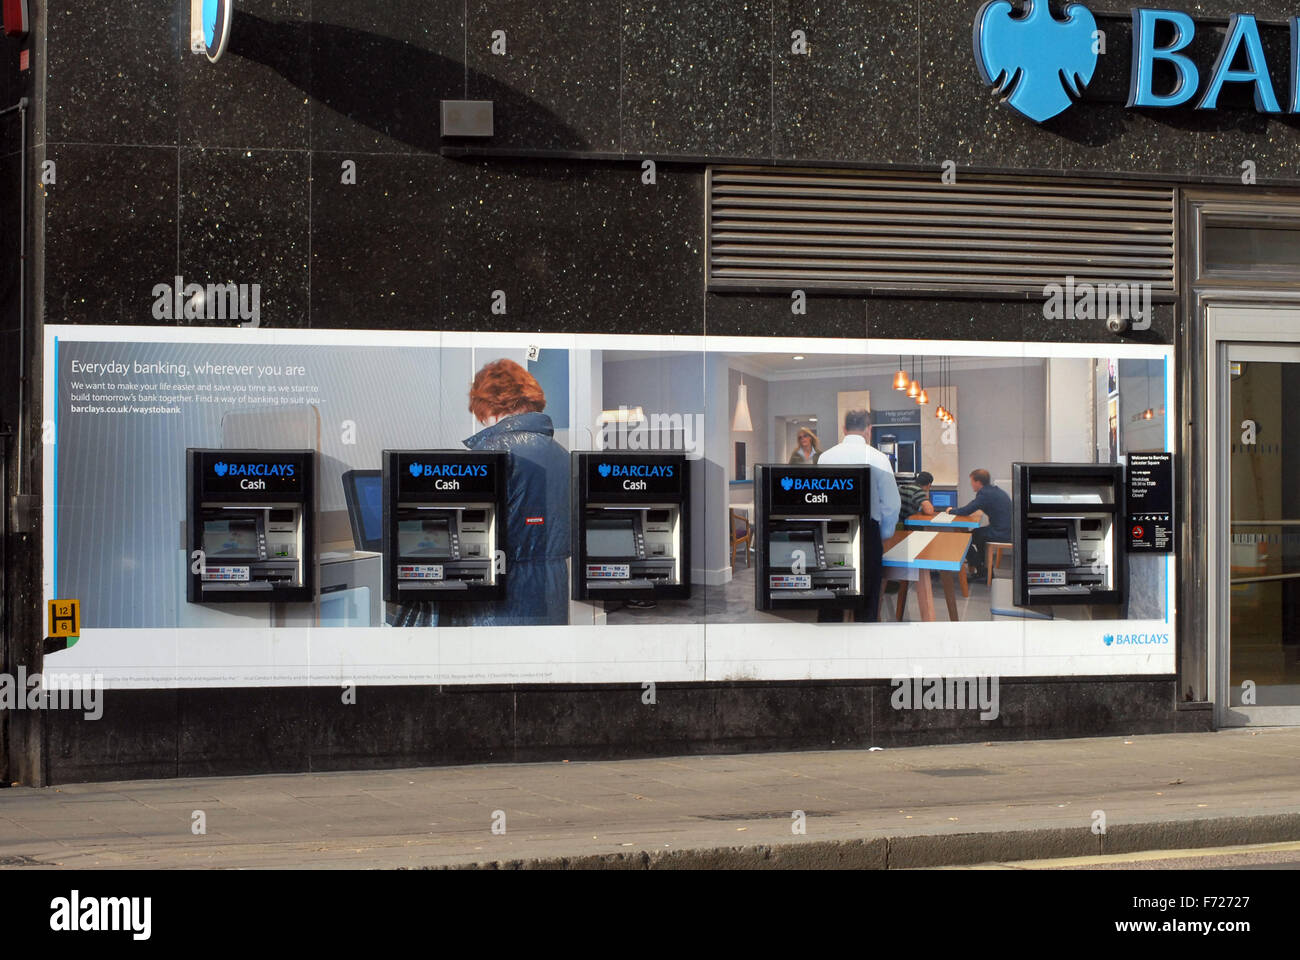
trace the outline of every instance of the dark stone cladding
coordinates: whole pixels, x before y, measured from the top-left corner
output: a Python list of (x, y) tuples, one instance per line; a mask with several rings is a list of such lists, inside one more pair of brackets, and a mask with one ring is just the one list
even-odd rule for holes
[[(1142, 115), (1116, 105), (1127, 62), (1124, 18), (1101, 19), (1113, 36), (1089, 97), (1052, 123), (1036, 126), (995, 101), (974, 71), (968, 28), (979, 2), (740, 0), (714, 4), (669, 0), (549, 10), (514, 0), (392, 0), (381, 5), (332, 0), (249, 0), (238, 5), (228, 56), (217, 64), (174, 50), (184, 27), (181, 5), (154, 0), (132, 4), (120, 43), (99, 50), (90, 24), (118, 9), (114, 0), (88, 0), (76, 11), (49, 15), (44, 154), (58, 165), (59, 181), (44, 190), (44, 320), (59, 323), (152, 323), (153, 287), (173, 279), (259, 283), (262, 326), (406, 330), (421, 329), (957, 339), (1110, 340), (1083, 324), (1044, 322), (1029, 303), (898, 298), (886, 292), (812, 295), (806, 318), (793, 317), (783, 295), (704, 293), (703, 164), (710, 160), (934, 169), (947, 158), (966, 168), (1184, 180), (1237, 178), (1238, 153), (1257, 162), (1261, 183), (1285, 182), (1293, 172), (1300, 125), (1286, 116), (1267, 120), (1236, 100), (1214, 115)], [(496, 134), (486, 143), (444, 141), (437, 126), (439, 99), (488, 98), (496, 105)], [(791, 30), (805, 30), (813, 51), (805, 57), (788, 52)], [(642, 183), (640, 159), (662, 156), (655, 184)], [(1195, 5), (1197, 16), (1222, 17), (1230, 7), (1219, 2)], [(1172, 310), (1147, 337), (1168, 344)], [(491, 53), (491, 35), (499, 29), (508, 37), (505, 57)], [(506, 291), (507, 315), (489, 312), (494, 290)], [(356, 184), (342, 183), (347, 163), (356, 164)]]
[(105, 692), (103, 717), (91, 722), (68, 710), (46, 713), (49, 783), (384, 768), (472, 763), (616, 759), (665, 755), (739, 753), (764, 750), (854, 749), (1001, 740), (1043, 739), (1202, 731), (1210, 729), (1210, 712), (1175, 710), (1175, 680), (1170, 677), (1076, 677), (1003, 680), (1000, 685), (1000, 716), (981, 722), (977, 710), (894, 710), (889, 681), (663, 683), (656, 686), (656, 705), (643, 704), (641, 685), (413, 686), (358, 689), (355, 704), (345, 704), (337, 687)]
[[(703, 251), (704, 162), (723, 161), (935, 170), (950, 158), (963, 170), (1238, 184), (1241, 159), (1256, 162), (1260, 184), (1300, 184), (1300, 120), (1262, 117), (1232, 93), (1217, 114), (1124, 110), (1127, 30), (1122, 8), (1102, 16), (1111, 49), (1083, 103), (1041, 126), (1000, 105), (973, 68), (969, 29), (980, 0), (650, 0), (546, 7), (523, 0), (239, 0), (228, 57), (216, 65), (182, 52), (189, 5), (168, 0), (82, 0), (38, 11), (34, 68), (45, 80), (29, 143), (58, 167), (58, 183), (41, 187), (41, 243), (28, 246), (44, 286), (29, 293), (48, 323), (150, 324), (154, 284), (222, 279), (262, 284), (262, 325), (271, 328), (429, 329), (960, 340), (1109, 340), (1076, 322), (1046, 322), (1036, 301), (810, 294), (806, 316), (793, 316), (785, 295), (705, 293)], [(884, 682), (661, 685), (659, 708), (640, 707), (638, 686), (363, 688), (357, 707), (342, 707), (332, 687), (108, 692), (105, 718), (90, 724), (56, 712), (44, 716), (50, 781), (521, 760), (1166, 732), (1208, 722), (1208, 712), (1175, 713), (1176, 683), (1170, 678), (1073, 678), (1006, 682), (1005, 722), (968, 728), (930, 715), (892, 715)], [(497, 134), (484, 146), (442, 140), (437, 103), (450, 97), (493, 100)], [(39, 623), (40, 546), (15, 537), (11, 595)], [(1280, 38), (1293, 4), (1264, 0), (1249, 8), (1269, 24), (1266, 40), (1280, 96), (1286, 88)], [(13, 231), (0, 244), (0, 309), (16, 314)], [(1219, 22), (1242, 7), (1233, 0), (1203, 0), (1175, 5)], [(0, 84), (6, 106), (31, 85), (17, 74), (8, 44)], [(1153, 329), (1132, 339), (1172, 343), (1175, 309), (1158, 305)], [(12, 383), (17, 341), (9, 322), (0, 341)], [(653, 186), (640, 181), (643, 156), (663, 157)], [(789, 54), (792, 30), (805, 30), (812, 54)], [(1197, 61), (1213, 59), (1210, 29), (1197, 34)], [(490, 293), (506, 290), (509, 314), (490, 314)], [(506, 31), (508, 56), (491, 53), (492, 31)], [(15, 148), (5, 148), (4, 182), (15, 182)], [(342, 183), (344, 162), (356, 162), (356, 184)], [(113, 43), (103, 44), (103, 24), (115, 23)], [(13, 219), (16, 193), (0, 202)]]

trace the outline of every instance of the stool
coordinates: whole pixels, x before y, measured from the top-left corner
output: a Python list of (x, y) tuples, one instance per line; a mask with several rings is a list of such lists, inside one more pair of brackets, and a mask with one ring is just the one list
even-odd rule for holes
[(988, 541), (985, 545), (986, 553), (987, 585), (991, 586), (995, 567), (1000, 566), (1003, 550), (1010, 552), (1013, 548), (1013, 544), (1008, 542), (1000, 542)]

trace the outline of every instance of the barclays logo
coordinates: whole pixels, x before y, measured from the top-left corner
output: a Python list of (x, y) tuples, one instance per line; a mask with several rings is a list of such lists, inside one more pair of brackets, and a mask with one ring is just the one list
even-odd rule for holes
[(219, 461), (213, 465), (213, 471), (219, 477), (231, 476), (286, 477), (292, 477), (296, 476), (294, 464), (275, 464), (261, 463), (229, 464)]
[(854, 491), (854, 478), (796, 477), (785, 476), (780, 479), (780, 486), (786, 491), (794, 490), (827, 491)]
[[(1046, 0), (1026, 0), (1023, 15), (1016, 17), (1010, 0), (989, 0), (978, 9), (973, 28), (974, 54), (980, 77), (1005, 97), (1007, 105), (1040, 124), (1064, 112), (1093, 78), (1101, 54), (1105, 53), (1105, 34), (1097, 28), (1095, 16), (1081, 3), (1068, 4), (1064, 21), (1054, 18)], [(1191, 15), (1177, 10), (1132, 8), (1132, 43), (1128, 108), (1175, 108), (1189, 103), (1201, 91), (1193, 109), (1214, 110), (1227, 83), (1250, 83), (1256, 111), (1271, 114), (1284, 112), (1275, 92), (1257, 19), (1251, 14), (1232, 14), (1207, 82), (1202, 84), (1201, 69), (1185, 51), (1192, 45), (1197, 26)], [(1291, 56), (1288, 113), (1300, 113), (1300, 17), (1289, 18)], [(1158, 67), (1175, 80), (1169, 89), (1156, 90)]]
[(1102, 637), (1105, 646), (1132, 645), (1167, 645), (1172, 641), (1169, 633), (1155, 633), (1111, 634), (1107, 633)]
[(973, 35), (976, 64), (984, 83), (997, 87), (999, 94), (1009, 92), (1006, 103), (1027, 117), (1041, 123), (1066, 110), (1092, 79), (1098, 61), (1097, 26), (1092, 13), (1080, 3), (1067, 6), (1065, 20), (1057, 20), (1051, 13), (1047, 0), (1027, 0), (1025, 17), (1011, 17), (1013, 6), (1008, 0), (988, 0), (976, 14)]
[(423, 464), (414, 462), (409, 465), (408, 469), (412, 477), (473, 477), (484, 478), (488, 476), (488, 468), (486, 464), (466, 464), (462, 463), (436, 464)]
[(675, 474), (675, 465), (617, 464), (600, 463), (597, 467), (597, 471), (603, 479), (612, 475), (618, 477), (674, 478)]

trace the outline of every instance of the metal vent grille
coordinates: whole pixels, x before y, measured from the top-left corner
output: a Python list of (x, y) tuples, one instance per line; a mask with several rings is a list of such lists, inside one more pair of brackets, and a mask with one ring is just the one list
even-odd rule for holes
[(800, 288), (846, 291), (910, 290), (1041, 293), (1045, 283), (1058, 282), (1150, 283), (1153, 293), (1174, 291), (1175, 207), (1173, 187), (1031, 180), (1010, 182), (968, 176), (949, 186), (932, 177), (831, 170), (715, 167), (708, 170), (708, 285), (711, 290), (785, 290)]

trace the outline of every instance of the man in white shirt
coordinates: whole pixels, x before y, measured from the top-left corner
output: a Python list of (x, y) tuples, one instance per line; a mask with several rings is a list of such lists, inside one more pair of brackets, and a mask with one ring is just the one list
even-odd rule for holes
[(879, 576), (883, 542), (894, 534), (900, 513), (901, 501), (891, 463), (888, 457), (867, 442), (871, 427), (870, 411), (855, 410), (846, 412), (844, 426), (845, 436), (842, 442), (824, 451), (818, 461), (818, 465), (865, 465), (871, 469), (871, 493), (870, 514), (873, 530), (864, 531), (865, 545), (869, 559), (873, 558), (877, 574), (871, 583), (863, 582), (863, 604), (857, 620), (874, 621), (878, 619), (881, 581)]

